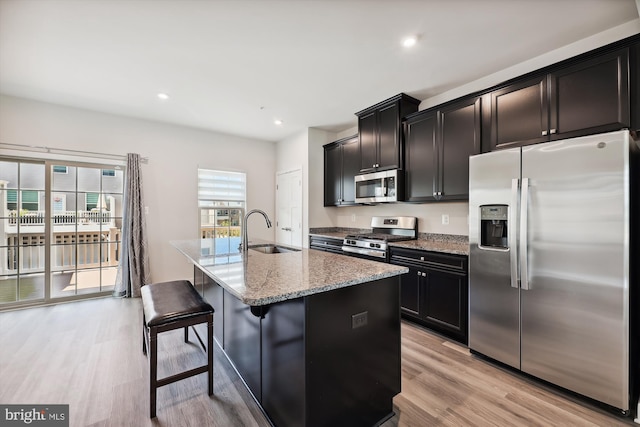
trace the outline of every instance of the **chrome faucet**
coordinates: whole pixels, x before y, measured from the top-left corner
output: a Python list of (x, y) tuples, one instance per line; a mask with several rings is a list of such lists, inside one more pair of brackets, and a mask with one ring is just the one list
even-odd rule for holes
[(266, 222), (267, 228), (271, 228), (272, 224), (268, 216), (264, 211), (257, 209), (253, 209), (246, 214), (242, 226), (242, 242), (240, 247), (243, 252), (248, 250), (248, 235), (247, 228), (248, 220), (249, 216), (254, 213), (258, 213), (262, 214)]

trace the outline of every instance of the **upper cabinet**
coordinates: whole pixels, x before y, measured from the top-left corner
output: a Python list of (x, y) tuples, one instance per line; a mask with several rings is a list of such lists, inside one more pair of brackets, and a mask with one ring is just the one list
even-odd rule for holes
[(355, 204), (355, 186), (354, 177), (359, 172), (360, 166), (360, 162), (358, 142), (358, 138), (356, 135), (339, 140), (324, 146), (324, 206), (338, 206), (351, 205)]
[(417, 111), (420, 101), (402, 93), (366, 109), (356, 113), (358, 117), (358, 128), (360, 163), (359, 172), (367, 172), (399, 168), (403, 168), (403, 150), (402, 117)]
[(578, 62), (555, 71), (518, 81), (491, 93), (491, 115), (490, 150), (507, 148), (621, 129), (630, 125), (629, 58), (629, 47)]
[(408, 117), (405, 122), (406, 143), (405, 144), (406, 200), (417, 202), (440, 200), (461, 200), (468, 199), (468, 182), (469, 156), (480, 153), (481, 141), (481, 97), (472, 97), (440, 108), (422, 111)]
[(640, 41), (638, 41), (630, 48), (630, 80), (631, 86), (630, 90), (631, 94), (631, 130), (636, 131), (640, 131)]

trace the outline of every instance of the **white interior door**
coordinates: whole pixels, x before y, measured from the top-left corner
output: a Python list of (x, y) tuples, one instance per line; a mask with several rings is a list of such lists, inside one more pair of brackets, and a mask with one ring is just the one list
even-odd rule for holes
[(296, 170), (277, 174), (276, 181), (277, 185), (276, 192), (277, 216), (276, 217), (276, 239), (278, 243), (302, 247), (302, 174), (300, 169)]

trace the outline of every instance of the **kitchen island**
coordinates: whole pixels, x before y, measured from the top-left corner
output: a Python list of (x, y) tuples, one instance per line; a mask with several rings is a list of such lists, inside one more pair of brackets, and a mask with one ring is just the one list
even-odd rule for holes
[(401, 391), (399, 277), (409, 269), (398, 266), (311, 250), (281, 248), (280, 252), (267, 242), (252, 242), (254, 248), (242, 253), (221, 238), (171, 242), (174, 246), (194, 264), (194, 285), (215, 309), (214, 322), (215, 338), (265, 413), (275, 426), (373, 426), (393, 415), (393, 397)]

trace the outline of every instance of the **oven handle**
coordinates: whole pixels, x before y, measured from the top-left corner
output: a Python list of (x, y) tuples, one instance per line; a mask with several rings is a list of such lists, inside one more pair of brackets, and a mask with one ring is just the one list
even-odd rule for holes
[(370, 250), (358, 248), (355, 248), (347, 246), (342, 246), (342, 250), (345, 252), (367, 255), (380, 258), (385, 258), (387, 254), (383, 251), (375, 250)]

